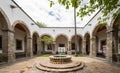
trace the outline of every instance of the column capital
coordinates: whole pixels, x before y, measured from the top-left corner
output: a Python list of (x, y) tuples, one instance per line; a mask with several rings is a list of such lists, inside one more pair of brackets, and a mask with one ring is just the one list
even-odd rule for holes
[(94, 36), (92, 36), (90, 40), (95, 40), (97, 38)]
[(113, 32), (115, 30), (113, 28), (109, 28), (106, 32), (107, 33)]
[(53, 44), (56, 44), (56, 41), (53, 41)]
[(86, 42), (86, 39), (83, 39), (83, 42)]
[(28, 36), (27, 39), (32, 39), (32, 37), (30, 36)]
[(3, 32), (8, 32), (15, 33), (15, 31), (14, 30), (6, 29), (2, 29)]
[(68, 43), (71, 43), (71, 41), (68, 41)]

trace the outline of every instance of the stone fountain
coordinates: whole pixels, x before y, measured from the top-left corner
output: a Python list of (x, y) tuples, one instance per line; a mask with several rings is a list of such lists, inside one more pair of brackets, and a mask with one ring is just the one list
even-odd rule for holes
[(48, 58), (50, 58), (50, 62), (54, 64), (61, 64), (70, 63), (71, 61), (71, 56), (67, 55), (53, 55)]
[(55, 73), (58, 72), (56, 73), (61, 72), (70, 72), (74, 71), (81, 70), (84, 68), (85, 64), (83, 62), (75, 60), (73, 60), (71, 56), (67, 55), (53, 55), (48, 58), (47, 59), (43, 59), (39, 62), (35, 64), (35, 67), (37, 70), (41, 70), (47, 72), (45, 71), (49, 72), (53, 72)]

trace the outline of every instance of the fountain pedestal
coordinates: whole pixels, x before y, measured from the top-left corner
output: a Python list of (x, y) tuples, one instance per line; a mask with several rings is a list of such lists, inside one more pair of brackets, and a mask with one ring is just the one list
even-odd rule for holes
[(66, 55), (52, 55), (54, 56), (50, 56), (50, 57), (46, 59), (41, 59), (43, 60), (35, 64), (35, 68), (38, 70), (41, 70), (47, 72), (45, 71), (55, 73), (61, 72), (59, 73), (64, 72), (72, 72), (73, 70), (73, 72), (78, 70), (82, 70), (84, 67), (85, 66), (83, 62), (75, 60), (72, 60), (74, 59), (70, 57), (72, 56)]
[(65, 55), (55, 55), (48, 57), (50, 58), (50, 62), (54, 64), (63, 64), (71, 62), (71, 56)]

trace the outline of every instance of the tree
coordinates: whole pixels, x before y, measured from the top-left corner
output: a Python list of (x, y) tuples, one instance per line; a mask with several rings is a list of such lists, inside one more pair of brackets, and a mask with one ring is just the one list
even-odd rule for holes
[(54, 41), (52, 37), (46, 36), (45, 35), (42, 39), (43, 42), (45, 42), (45, 44), (49, 44), (53, 42)]
[[(60, 4), (65, 6), (67, 10), (68, 9), (71, 7), (71, 6), (79, 10), (78, 12), (77, 10), (77, 16), (79, 16), (82, 20), (83, 18), (83, 17), (88, 15), (89, 16), (98, 9), (102, 9), (103, 16), (99, 17), (98, 20), (106, 21), (107, 18), (108, 20), (111, 14), (109, 13), (113, 13), (113, 16), (117, 16), (119, 12), (117, 14), (117, 10), (115, 13), (114, 10), (117, 9), (120, 5), (120, 0), (88, 0), (90, 1), (86, 4), (81, 3), (86, 0), (58, 0), (57, 2)], [(50, 1), (50, 6), (51, 8), (53, 4), (56, 4), (53, 2), (56, 2), (52, 0), (48, 0)]]
[[(77, 39), (76, 32), (77, 34), (76, 29), (76, 9), (80, 10), (77, 12), (77, 16), (79, 16), (82, 20), (84, 16), (89, 16), (94, 12), (99, 9), (101, 9), (103, 14), (103, 17), (102, 15), (103, 18), (99, 17), (98, 19), (100, 23), (105, 23), (106, 20), (110, 18), (109, 17), (110, 13), (113, 13), (113, 15), (114, 15), (118, 15), (117, 14), (116, 12), (115, 14), (113, 12), (113, 10), (118, 8), (120, 5), (120, 0), (88, 0), (90, 1), (86, 4), (81, 3), (86, 0), (57, 0), (57, 2), (61, 5), (63, 5), (67, 8), (65, 9), (69, 9), (71, 7), (75, 8), (74, 9), (74, 18), (75, 32), (75, 54), (76, 56), (77, 43)], [(51, 0), (49, 0), (50, 2), (50, 7), (54, 6), (52, 5), (55, 4), (55, 1)]]
[(46, 24), (39, 22), (37, 22), (37, 24), (40, 28), (43, 27), (47, 27)]
[[(74, 11), (74, 20), (75, 32), (75, 56), (77, 56), (77, 35), (76, 22), (76, 10), (77, 6), (74, 7), (73, 5)], [(59, 4), (65, 5), (67, 10), (68, 8), (69, 10), (70, 1), (68, 0), (58, 0)], [(50, 6), (52, 6), (53, 2), (54, 1), (48, 0), (51, 2)], [(74, 5), (78, 5), (76, 4), (80, 2), (75, 2)], [(72, 1), (71, 0), (71, 2), (72, 2)], [(65, 2), (66, 2), (66, 3), (65, 4)]]
[(54, 40), (53, 38), (48, 36), (44, 36), (42, 39), (42, 40), (46, 45), (47, 43), (47, 45), (51, 50), (53, 48), (52, 44)]

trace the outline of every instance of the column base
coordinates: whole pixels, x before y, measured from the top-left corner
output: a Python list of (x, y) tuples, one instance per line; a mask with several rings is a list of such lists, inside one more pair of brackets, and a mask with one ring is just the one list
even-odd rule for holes
[(55, 55), (56, 53), (56, 51), (52, 51), (52, 54)]
[(73, 53), (70, 51), (68, 51), (67, 54), (70, 55)]

